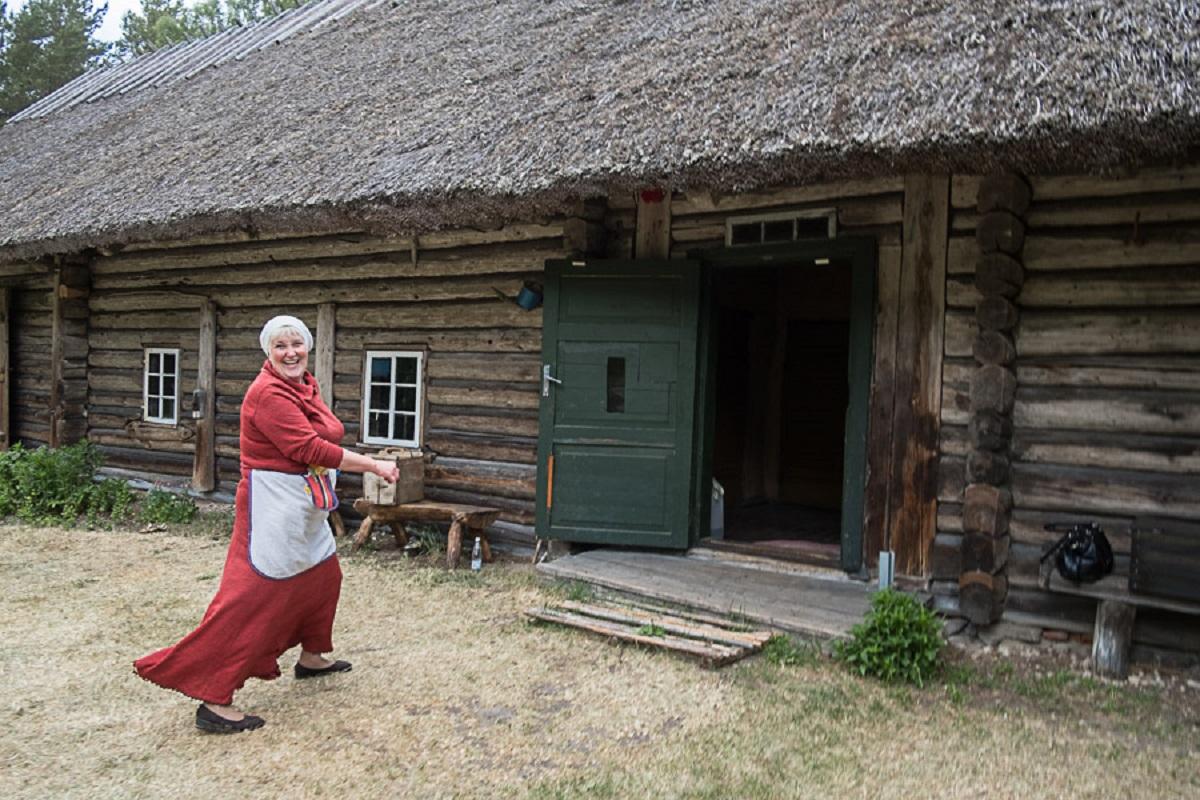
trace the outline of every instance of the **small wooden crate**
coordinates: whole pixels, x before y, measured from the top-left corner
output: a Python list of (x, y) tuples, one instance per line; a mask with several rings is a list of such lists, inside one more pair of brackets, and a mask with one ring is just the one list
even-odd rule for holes
[(370, 503), (378, 505), (399, 505), (423, 500), (424, 462), (421, 452), (402, 449), (386, 449), (372, 456), (381, 460), (394, 460), (399, 470), (399, 478), (395, 484), (389, 484), (378, 476), (370, 473), (364, 474), (363, 479), (364, 498)]

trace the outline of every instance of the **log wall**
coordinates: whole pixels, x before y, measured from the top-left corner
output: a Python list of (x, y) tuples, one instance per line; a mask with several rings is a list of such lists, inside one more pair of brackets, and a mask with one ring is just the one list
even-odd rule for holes
[(52, 297), (54, 276), (50, 267), (41, 263), (19, 262), (0, 266), (0, 279), (9, 289), (9, 385), (9, 443), (21, 442), (24, 446), (33, 447), (48, 444), (50, 440), (51, 350), (53, 323)]
[[(1128, 523), (1145, 514), (1200, 520), (1200, 169), (1149, 169), (1125, 178), (1033, 177), (1023, 257), (1026, 281), (1016, 299), (1019, 315), (1015, 336), (1017, 389), (1013, 407), (1011, 547), (1008, 560), (1009, 591), (1004, 620), (1089, 634), (1095, 608), (1090, 601), (1046, 593), (1037, 587), (1037, 563), (1041, 548), (1056, 536), (1042, 529), (1049, 521), (1096, 520), (1104, 526), (1123, 566), (1129, 548)], [(970, 358), (976, 323), (968, 310), (977, 302), (969, 253), (978, 217), (973, 207), (979, 179), (963, 177), (954, 180), (951, 249), (948, 278), (939, 529), (934, 579), (943, 578), (961, 536), (961, 503), (966, 467)], [(1144, 650), (1172, 644), (1162, 631), (1188, 628), (1187, 622), (1149, 613), (1139, 616), (1136, 636)], [(1184, 649), (1200, 650), (1200, 636), (1193, 636)]]
[[(426, 483), (427, 497), (500, 506), (504, 525), (518, 536), (532, 536), (542, 312), (525, 311), (496, 293), (514, 297), (525, 279), (540, 279), (545, 261), (579, 249), (565, 232), (574, 218), (487, 231), (450, 231), (410, 239), (349, 234), (264, 241), (220, 241), (153, 248), (134, 247), (94, 261), (90, 305), (88, 438), (102, 449), (110, 466), (124, 474), (185, 483), (192, 478), (196, 428), (190, 415), (197, 374), (203, 303), (216, 303), (215, 438), (217, 490), (231, 492), (238, 478), (238, 429), (241, 398), (264, 361), (257, 337), (263, 321), (278, 313), (296, 314), (318, 334), (318, 317), (335, 327), (332, 357), (319, 341), (310, 357), (310, 369), (316, 369), (319, 354), (332, 369), (333, 410), (346, 426), (344, 445), (370, 451), (359, 442), (364, 354), (367, 349), (415, 349), (426, 353), (424, 447), (430, 454)], [(147, 347), (181, 348), (181, 416), (176, 427), (141, 422), (143, 349)], [(358, 476), (346, 476), (344, 496), (354, 496), (360, 488)]]

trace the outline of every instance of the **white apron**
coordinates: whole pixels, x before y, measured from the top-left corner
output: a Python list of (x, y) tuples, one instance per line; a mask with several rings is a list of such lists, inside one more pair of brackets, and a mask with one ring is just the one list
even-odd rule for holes
[[(336, 553), (336, 546), (327, 516), (336, 506), (336, 498), (322, 497), (320, 488), (315, 494), (313, 488), (317, 483), (312, 474), (294, 474), (256, 469), (249, 472), (249, 558), (253, 569), (265, 577), (275, 579), (290, 578), (324, 561)], [(336, 470), (324, 472), (330, 491), (336, 482)]]

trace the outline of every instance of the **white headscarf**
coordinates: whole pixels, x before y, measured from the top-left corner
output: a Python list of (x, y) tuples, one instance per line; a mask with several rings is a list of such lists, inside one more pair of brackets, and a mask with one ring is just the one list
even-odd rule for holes
[(271, 344), (281, 331), (288, 329), (293, 329), (301, 335), (308, 350), (312, 349), (314, 340), (310, 331), (303, 321), (296, 317), (288, 315), (279, 315), (268, 320), (262, 329), (259, 337), (260, 345), (265, 354), (270, 355)]

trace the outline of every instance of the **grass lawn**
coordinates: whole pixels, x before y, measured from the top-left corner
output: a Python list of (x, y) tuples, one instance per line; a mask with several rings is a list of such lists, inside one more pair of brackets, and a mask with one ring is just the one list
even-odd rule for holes
[(346, 577), (335, 630), (336, 656), (355, 662), (353, 673), (298, 683), (289, 677), (296, 652), (282, 657), (283, 679), (248, 684), (237, 703), (269, 720), (261, 731), (230, 736), (201, 735), (191, 726), (195, 703), (140, 680), (130, 669), (133, 658), (177, 640), (197, 622), (217, 585), (230, 519), (210, 514), (193, 524), (150, 533), (39, 529), (12, 524), (0, 526), (0, 679), (0, 720), (0, 796), (40, 798), (99, 797), (571, 798), (1012, 797), (1200, 797), (1200, 691), (1177, 679), (1158, 687), (1115, 687), (1048, 665), (987, 659), (954, 662), (943, 680), (922, 690), (886, 686), (857, 678), (818, 656), (785, 668), (758, 657), (715, 672), (676, 657), (524, 621), (521, 610), (568, 592), (538, 584), (528, 564), (492, 564), (478, 575), (402, 559), (393, 551), (366, 552), (342, 559)]

